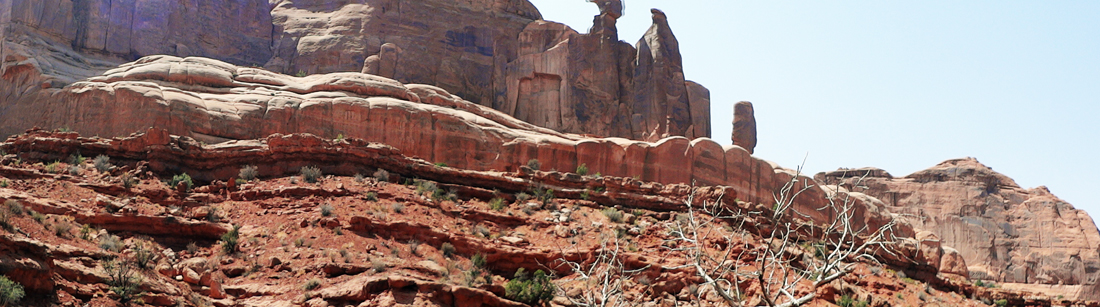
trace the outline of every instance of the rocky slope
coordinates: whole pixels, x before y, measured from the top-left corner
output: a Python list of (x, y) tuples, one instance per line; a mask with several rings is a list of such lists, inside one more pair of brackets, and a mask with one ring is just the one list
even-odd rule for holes
[[(575, 283), (577, 274), (559, 261), (591, 261), (610, 238), (619, 238), (622, 262), (641, 273), (624, 281), (628, 296), (644, 306), (672, 306), (689, 302), (715, 305), (717, 296), (689, 285), (698, 282), (692, 270), (674, 268), (685, 259), (661, 255), (670, 247), (668, 227), (681, 221), (689, 194), (698, 202), (721, 201), (738, 193), (723, 187), (693, 189), (685, 185), (664, 185), (625, 178), (585, 176), (527, 169), (516, 173), (480, 172), (443, 167), (403, 155), (392, 147), (353, 139), (331, 140), (308, 135), (276, 135), (260, 140), (204, 145), (185, 137), (170, 136), (161, 129), (125, 138), (81, 138), (76, 133), (34, 131), (0, 144), (7, 155), (0, 159), (0, 200), (4, 200), (0, 244), (0, 272), (27, 287), (29, 305), (114, 306), (128, 294), (138, 294), (144, 303), (157, 306), (394, 306), (524, 306), (507, 298), (503, 285), (520, 269), (554, 271), (554, 282), (564, 286), (549, 305), (570, 306), (565, 297), (587, 286)], [(918, 263), (931, 245), (900, 246), (895, 256), (883, 255), (888, 267), (862, 263), (854, 273), (826, 287), (814, 304), (828, 305), (847, 295), (876, 306), (903, 305), (980, 306), (980, 302), (964, 298), (1003, 299), (1014, 304), (1049, 305), (1053, 297), (975, 287), (967, 281), (934, 273)], [(113, 276), (119, 264), (133, 266), (138, 286), (127, 293)], [(244, 163), (256, 163), (259, 180), (203, 183), (199, 178), (226, 178), (241, 176)], [(318, 165), (323, 174), (315, 184), (293, 175), (302, 165)], [(170, 188), (160, 180), (183, 172), (197, 175), (190, 191), (184, 182)], [(726, 244), (752, 249), (762, 244), (752, 235)], [(233, 226), (240, 226), (235, 252), (223, 248)], [(522, 193), (555, 190), (554, 197), (526, 200)], [(730, 201), (728, 206), (767, 211), (765, 206)], [(79, 159), (81, 154), (110, 156), (104, 163)], [(719, 234), (732, 230), (716, 224), (702, 230)], [(622, 220), (610, 218), (609, 207), (623, 214)], [(808, 249), (794, 248), (791, 254), (813, 253)], [(893, 269), (921, 279), (908, 280)], [(344, 176), (374, 172), (375, 177)], [(483, 254), (486, 265), (474, 263)], [(767, 229), (760, 222), (752, 229)]]
[(1073, 298), (1100, 299), (1097, 282), (1100, 267), (1100, 233), (1089, 215), (1053, 195), (1044, 187), (1025, 189), (1017, 185), (1014, 181), (971, 158), (949, 160), (931, 168), (897, 179), (880, 169), (840, 170), (816, 175), (818, 180), (833, 184), (842, 182), (852, 186), (863, 176), (862, 187), (851, 188), (878, 198), (889, 211), (903, 214), (918, 229), (930, 231), (945, 244), (957, 248), (966, 260), (971, 278), (995, 282), (1007, 288), (1030, 289)]
[[(525, 121), (557, 131), (653, 141), (670, 136), (710, 137), (709, 93), (704, 87), (684, 79), (678, 44), (662, 12), (653, 11), (654, 25), (635, 47), (618, 40), (614, 21), (622, 14), (619, 1), (602, 1), (591, 33), (582, 35), (564, 25), (541, 20), (538, 10), (525, 0), (431, 1), (219, 1), (201, 0), (188, 2), (91, 0), (9, 1), (0, 2), (0, 98), (0, 112), (16, 117), (35, 113), (26, 106), (48, 98), (67, 85), (144, 56), (163, 55), (205, 57), (247, 67), (262, 66), (269, 70), (291, 75), (342, 72), (368, 72), (405, 83), (429, 84)], [(0, 134), (10, 135), (31, 127), (20, 123), (3, 123)]]

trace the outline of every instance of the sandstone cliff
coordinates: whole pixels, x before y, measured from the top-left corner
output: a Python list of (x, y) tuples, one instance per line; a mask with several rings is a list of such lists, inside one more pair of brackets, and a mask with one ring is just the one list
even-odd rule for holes
[(1007, 284), (1006, 288), (1033, 289), (1083, 299), (1095, 299), (1099, 297), (1096, 284), (1100, 273), (1100, 233), (1089, 215), (1053, 195), (1044, 187), (1025, 189), (1017, 185), (1014, 181), (971, 158), (949, 160), (931, 168), (896, 179), (881, 169), (840, 170), (816, 175), (823, 182), (853, 184), (864, 174), (863, 187), (852, 189), (876, 197), (892, 212), (904, 214), (916, 228), (936, 233), (944, 244), (956, 247), (965, 259), (971, 278), (1004, 283), (1054, 285), (1059, 287), (1041, 287)]
[[(210, 58), (242, 66), (257, 66), (290, 75), (367, 71), (406, 83), (432, 84), (473, 102), (488, 106), (530, 123), (558, 131), (654, 141), (668, 136), (709, 137), (709, 92), (698, 84), (684, 80), (678, 45), (662, 12), (654, 11), (654, 26), (635, 47), (618, 40), (614, 20), (622, 15), (619, 1), (603, 1), (590, 34), (581, 34), (563, 25), (541, 20), (540, 12), (526, 0), (430, 1), (373, 0), (369, 1), (156, 1), (58, 0), (40, 1), (0, 0), (0, 96), (0, 113), (16, 117), (36, 111), (31, 105), (79, 79), (95, 76), (122, 63), (152, 55), (193, 56)], [(30, 128), (21, 122), (0, 125), (0, 134), (9, 135)]]

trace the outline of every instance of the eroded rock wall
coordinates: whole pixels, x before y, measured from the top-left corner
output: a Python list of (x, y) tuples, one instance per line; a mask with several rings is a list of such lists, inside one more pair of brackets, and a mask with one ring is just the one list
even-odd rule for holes
[[(654, 12), (654, 28), (639, 42), (642, 52), (618, 39), (615, 21), (622, 13), (619, 1), (600, 1), (601, 14), (595, 17), (591, 33), (582, 35), (564, 25), (543, 21), (537, 9), (526, 0), (424, 1), (379, 0), (341, 1), (302, 0), (180, 1), (150, 0), (0, 0), (0, 56), (3, 60), (0, 93), (8, 98), (0, 103), (0, 112), (17, 117), (40, 108), (33, 104), (68, 84), (100, 74), (122, 63), (151, 55), (211, 58), (241, 66), (260, 67), (292, 76), (340, 72), (367, 72), (406, 83), (435, 85), (470, 101), (500, 110), (511, 116), (555, 131), (655, 141), (667, 136), (709, 137), (709, 92), (701, 86), (684, 80), (677, 42), (661, 12)], [(7, 135), (30, 127), (18, 120), (0, 128)]]
[[(1100, 254), (1098, 248), (1100, 233), (1089, 215), (1050, 193), (1045, 187), (1026, 189), (1020, 187), (1014, 181), (971, 158), (949, 160), (931, 168), (900, 178), (894, 178), (880, 169), (841, 170), (817, 175), (817, 179), (825, 182), (854, 184), (860, 176), (869, 173), (862, 183), (866, 188), (853, 189), (880, 199), (888, 210), (908, 216), (914, 227), (936, 233), (944, 244), (956, 248), (966, 260), (971, 278), (1007, 283), (1075, 286), (1052, 288), (1070, 298), (1093, 299), (1098, 298), (1097, 279), (1100, 275)], [(1030, 286), (1013, 286), (1022, 289), (1034, 289)]]

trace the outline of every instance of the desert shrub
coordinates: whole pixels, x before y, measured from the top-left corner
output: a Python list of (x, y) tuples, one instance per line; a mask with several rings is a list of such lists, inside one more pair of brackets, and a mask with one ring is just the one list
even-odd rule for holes
[(94, 165), (96, 169), (100, 172), (106, 172), (110, 170), (113, 166), (110, 162), (110, 158), (105, 155), (98, 155), (94, 160)]
[(357, 173), (353, 178), (355, 182), (359, 183), (361, 184), (365, 182), (365, 177), (363, 174), (359, 173)]
[(116, 235), (108, 234), (100, 238), (99, 246), (105, 250), (116, 252), (120, 251), (122, 246), (121, 239)]
[(527, 166), (532, 169), (535, 170), (539, 170), (541, 166), (541, 163), (536, 159), (532, 159), (527, 162)]
[(414, 255), (419, 256), (418, 247), (420, 246), (420, 242), (416, 240), (411, 240), (408, 242), (408, 246), (410, 250), (410, 253)]
[(68, 163), (71, 165), (78, 165), (83, 163), (86, 159), (87, 158), (83, 157), (80, 153), (75, 153), (70, 155), (68, 159)]
[(41, 224), (45, 221), (46, 216), (43, 214), (36, 211), (31, 211), (31, 215), (33, 220), (38, 223)]
[(325, 204), (320, 207), (322, 217), (328, 217), (333, 215), (333, 213), (334, 207), (328, 204)]
[(434, 164), (436, 167), (440, 167), (444, 168), (449, 166), (444, 162), (438, 162)]
[(72, 228), (72, 225), (67, 222), (62, 221), (54, 225), (54, 230), (55, 234), (59, 237), (68, 237)]
[(221, 219), (218, 212), (218, 208), (213, 206), (207, 206), (206, 209), (206, 214), (205, 219), (210, 222), (215, 223), (217, 223), (221, 221)]
[(231, 255), (239, 251), (239, 233), (240, 225), (234, 225), (231, 231), (226, 233), (221, 236), (222, 245), (222, 249), (225, 254)]
[(57, 173), (60, 171), (60, 163), (56, 161), (45, 166), (45, 169), (47, 172), (52, 174)]
[(247, 181), (251, 181), (256, 179), (258, 175), (258, 167), (253, 165), (248, 165), (243, 167), (239, 171), (239, 178)]
[(614, 208), (606, 208), (601, 211), (611, 222), (617, 223), (621, 223), (623, 220), (623, 213), (620, 211)]
[(22, 205), (16, 200), (12, 199), (9, 199), (4, 203), (7, 208), (6, 209), (13, 214), (17, 216), (21, 215), (24, 213), (24, 209)]
[(300, 172), (302, 180), (308, 183), (317, 183), (320, 178), (322, 174), (321, 170), (317, 167), (313, 166), (306, 166), (301, 168)]
[(142, 303), (140, 299), (144, 293), (140, 291), (141, 279), (134, 273), (132, 264), (118, 260), (110, 260), (103, 265), (108, 274), (107, 284), (109, 285), (109, 289), (119, 295), (119, 301), (124, 304), (129, 302)]
[(155, 263), (156, 253), (152, 249), (146, 248), (144, 243), (138, 242), (136, 246), (133, 248), (134, 254), (134, 263), (139, 269), (143, 270), (147, 270), (152, 268), (155, 266), (156, 262)]
[(510, 299), (516, 301), (531, 305), (537, 305), (550, 300), (553, 296), (555, 288), (550, 281), (550, 277), (541, 270), (537, 270), (533, 276), (528, 276), (524, 269), (520, 268), (516, 273), (514, 278), (505, 284), (505, 296)]
[(186, 191), (190, 191), (193, 187), (193, 182), (191, 177), (187, 173), (183, 173), (178, 175), (173, 176), (173, 178), (167, 182), (168, 188), (176, 188), (181, 182), (185, 184), (186, 188), (185, 187)]
[(471, 257), (471, 262), (474, 267), (483, 269), (486, 268), (487, 264), (487, 259), (485, 255), (480, 253), (479, 253)]
[(532, 196), (530, 194), (523, 192), (521, 192), (517, 194), (516, 195), (517, 200), (524, 202), (531, 199)]
[(80, 166), (76, 165), (73, 165), (68, 168), (68, 173), (72, 176), (77, 176), (81, 174), (82, 169)]
[(9, 185), (10, 184), (8, 180), (4, 179), (5, 180), (0, 180), (0, 188), (7, 188)]
[(302, 289), (306, 291), (308, 291), (316, 289), (320, 287), (322, 282), (318, 279), (310, 279), (310, 280), (303, 284)]
[(120, 176), (120, 179), (124, 188), (128, 190), (135, 186), (139, 181), (135, 178), (134, 178), (132, 174), (128, 173), (125, 173)]
[(440, 250), (445, 257), (451, 257), (455, 254), (456, 250), (456, 249), (452, 244), (448, 242), (445, 242), (441, 245)]
[(374, 272), (379, 273), (383, 272), (387, 269), (387, 265), (380, 259), (379, 258), (375, 258), (371, 260), (372, 268)]
[(489, 203), (490, 210), (491, 209), (497, 211), (503, 211), (506, 207), (507, 209), (508, 203), (502, 198), (493, 198)]
[(11, 280), (5, 276), (0, 276), (0, 306), (18, 306), (19, 301), (24, 297), (25, 293), (23, 286)]
[(390, 173), (387, 171), (383, 169), (378, 169), (373, 175), (375, 179), (376, 179), (381, 182), (388, 182), (390, 179)]
[(483, 237), (488, 238), (491, 236), (491, 231), (486, 227), (482, 225), (476, 225), (474, 229), (474, 234), (479, 235)]
[(368, 192), (365, 194), (365, 198), (367, 201), (371, 201), (373, 202), (378, 201), (378, 194), (375, 192)]
[(544, 203), (548, 203), (552, 202), (555, 198), (555, 191), (551, 188), (544, 189), (537, 187), (533, 187), (532, 191), (536, 199)]
[(587, 175), (589, 171), (588, 166), (587, 168), (586, 164), (583, 163), (579, 165), (576, 170), (576, 174), (583, 176)]
[(403, 213), (405, 207), (403, 204), (399, 203), (393, 203), (392, 205), (392, 209), (394, 213)]
[(80, 229), (81, 239), (86, 240), (90, 240), (90, 234), (92, 233), (92, 229), (90, 225), (86, 224), (83, 224)]

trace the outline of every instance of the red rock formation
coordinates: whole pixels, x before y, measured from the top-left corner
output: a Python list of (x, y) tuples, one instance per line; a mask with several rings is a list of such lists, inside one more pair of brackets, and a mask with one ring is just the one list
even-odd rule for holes
[(751, 102), (742, 101), (735, 104), (734, 111), (734, 119), (731, 139), (733, 144), (745, 148), (750, 154), (753, 153), (757, 142), (756, 124), (754, 114), (754, 110)]
[[(563, 25), (541, 21), (539, 12), (527, 0), (493, 1), (372, 1), (365, 4), (342, 1), (239, 1), (228, 3), (204, 0), (193, 3), (89, 0), (85, 1), (52, 0), (0, 2), (2, 37), (0, 73), (0, 109), (7, 114), (32, 114), (41, 107), (33, 104), (52, 95), (61, 87), (106, 71), (121, 63), (148, 55), (202, 56), (245, 66), (262, 65), (271, 70), (293, 75), (353, 71), (371, 73), (409, 83), (430, 84), (477, 103), (494, 108), (533, 124), (558, 131), (654, 141), (667, 136), (709, 137), (709, 93), (699, 85), (684, 81), (676, 40), (661, 14), (655, 15), (654, 29), (639, 43), (646, 46), (642, 53), (618, 39), (615, 21), (621, 14), (621, 2), (603, 1), (590, 34), (581, 35)], [(17, 120), (5, 124), (18, 128), (0, 130), (8, 135), (30, 127), (30, 123)], [(642, 66), (635, 66), (637, 56), (643, 56)]]
[[(1059, 288), (1046, 289), (1076, 299), (1098, 299), (1097, 280), (1100, 275), (1100, 255), (1097, 251), (1100, 233), (1089, 215), (1053, 195), (1045, 188), (1023, 189), (1012, 180), (971, 158), (946, 161), (934, 167), (900, 178), (894, 178), (884, 171), (877, 169), (843, 170), (818, 174), (817, 179), (831, 183), (843, 182), (849, 184), (870, 171), (862, 183), (868, 189), (853, 189), (880, 199), (890, 211), (904, 214), (916, 228), (933, 232), (944, 244), (956, 248), (967, 263), (971, 278), (1005, 283), (1063, 285)], [(1029, 286), (1011, 286), (1022, 289), (1033, 289)]]

